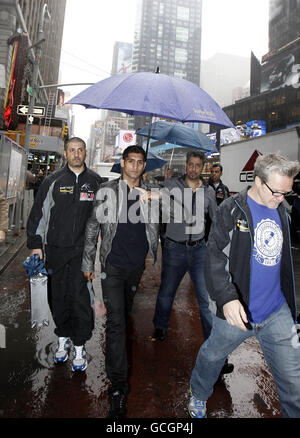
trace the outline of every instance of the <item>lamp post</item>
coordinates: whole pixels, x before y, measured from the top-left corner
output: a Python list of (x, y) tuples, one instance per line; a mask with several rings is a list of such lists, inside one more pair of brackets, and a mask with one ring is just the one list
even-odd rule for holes
[(44, 37), (44, 23), (46, 19), (51, 20), (51, 16), (49, 12), (48, 5), (44, 4), (39, 24), (38, 35), (38, 40), (35, 45), (36, 49), (35, 54), (33, 71), (31, 84), (32, 92), (32, 96), (29, 103), (28, 109), (28, 113), (26, 122), (26, 126), (24, 142), (24, 148), (27, 152), (29, 149), (29, 142), (31, 133), (31, 129), (33, 117), (34, 106), (36, 101), (38, 85), (38, 81), (39, 67), (42, 51), (42, 45), (45, 40)]

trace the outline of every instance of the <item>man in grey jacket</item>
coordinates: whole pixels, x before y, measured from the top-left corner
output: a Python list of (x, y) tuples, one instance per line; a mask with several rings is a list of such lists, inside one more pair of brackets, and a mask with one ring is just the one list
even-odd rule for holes
[(82, 265), (82, 270), (89, 282), (94, 278), (94, 265), (99, 232), (101, 233), (100, 259), (101, 263), (101, 281), (104, 303), (107, 310), (106, 333), (106, 351), (105, 360), (107, 377), (111, 381), (110, 394), (110, 410), (109, 417), (114, 418), (124, 418), (126, 411), (126, 396), (128, 391), (127, 374), (126, 327), (127, 316), (131, 309), (138, 286), (145, 267), (145, 259), (148, 251), (155, 263), (158, 243), (159, 229), (159, 208), (154, 208), (160, 201), (141, 202), (142, 193), (135, 188), (140, 186), (147, 191), (151, 188), (140, 179), (146, 165), (146, 155), (144, 149), (138, 146), (130, 146), (124, 152), (121, 160), (122, 178), (103, 184), (97, 194), (93, 213), (87, 224)]
[[(214, 190), (203, 182), (200, 177), (205, 163), (205, 156), (203, 152), (194, 151), (188, 153), (186, 159), (186, 174), (178, 178), (167, 179), (164, 184), (165, 189), (169, 189), (169, 195), (175, 198), (176, 204), (173, 218), (167, 223), (164, 238), (164, 245), (162, 259), (161, 283), (159, 288), (153, 322), (155, 327), (154, 337), (161, 341), (165, 340), (173, 303), (179, 284), (187, 271), (190, 275), (196, 292), (204, 338), (208, 339), (212, 325), (212, 316), (209, 306), (209, 298), (204, 279), (204, 264), (206, 255), (205, 226), (207, 216), (212, 220), (216, 213), (217, 207)], [(233, 365), (226, 362), (222, 370), (222, 374), (233, 372)], [(176, 218), (179, 204), (179, 210), (182, 219)]]

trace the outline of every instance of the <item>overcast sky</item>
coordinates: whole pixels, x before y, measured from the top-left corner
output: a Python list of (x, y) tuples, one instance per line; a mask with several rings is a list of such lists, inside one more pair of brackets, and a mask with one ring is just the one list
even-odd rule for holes
[[(133, 42), (137, 0), (67, 0), (60, 70), (60, 83), (95, 82), (110, 76), (112, 62), (113, 46), (115, 41)], [(202, 33), (202, 59), (206, 59), (218, 52), (250, 57), (251, 49), (259, 59), (268, 51), (268, 30), (269, 0), (203, 0)], [(81, 107), (76, 107), (76, 116), (75, 133), (87, 140), (92, 121), (98, 118), (99, 111), (91, 110), (86, 110)], [(74, 95), (86, 87), (64, 87), (63, 89)]]

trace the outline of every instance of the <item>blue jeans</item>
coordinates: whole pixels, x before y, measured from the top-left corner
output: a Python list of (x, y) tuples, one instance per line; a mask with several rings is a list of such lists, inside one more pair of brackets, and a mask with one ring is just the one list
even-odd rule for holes
[(205, 340), (209, 337), (212, 325), (212, 314), (209, 308), (209, 298), (205, 283), (204, 272), (204, 265), (206, 249), (206, 245), (204, 239), (194, 247), (182, 245), (166, 239), (164, 245), (162, 257), (162, 264), (161, 283), (157, 298), (155, 313), (153, 321), (155, 328), (167, 329), (174, 299), (176, 294), (177, 289), (182, 279), (186, 273), (188, 271), (193, 282), (199, 307), (201, 322)]
[(258, 324), (252, 324), (252, 330), (243, 331), (236, 327), (229, 325), (226, 320), (213, 316), (213, 326), (210, 337), (201, 347), (198, 353), (195, 366), (191, 376), (191, 386), (192, 394), (197, 398), (204, 401), (208, 399), (213, 391), (213, 387), (219, 375), (221, 369), (227, 356), (247, 338), (254, 336), (258, 339), (268, 365), (273, 375), (280, 401), (283, 417), (300, 417), (300, 345), (289, 307), (285, 302), (278, 311), (273, 313), (264, 321)]

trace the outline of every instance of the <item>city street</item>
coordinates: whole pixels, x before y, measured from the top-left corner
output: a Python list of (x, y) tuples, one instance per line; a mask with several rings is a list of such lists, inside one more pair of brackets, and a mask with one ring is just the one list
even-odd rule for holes
[[(1, 375), (0, 418), (106, 418), (108, 413), (107, 381), (104, 367), (105, 337), (105, 317), (97, 319), (93, 338), (87, 343), (88, 367), (85, 372), (72, 373), (70, 360), (58, 366), (53, 364), (53, 354), (56, 344), (56, 337), (53, 333), (53, 321), (49, 326), (37, 330), (30, 327), (30, 305), (29, 282), (22, 264), (29, 253), (25, 246), (0, 276), (0, 323), (6, 328), (6, 348), (0, 348)], [(173, 310), (167, 339), (163, 342), (155, 341), (152, 337), (153, 331), (152, 320), (156, 296), (160, 279), (160, 261), (156, 266), (148, 265), (141, 282), (140, 289), (136, 297), (128, 329), (128, 346), (130, 369), (130, 390), (128, 398), (127, 418), (149, 418), (188, 419), (187, 405), (190, 376), (199, 347), (203, 341), (197, 305), (192, 285), (188, 276), (185, 277), (178, 291)], [(272, 377), (266, 365), (260, 348), (255, 339), (251, 338), (237, 349), (230, 357), (235, 366), (234, 372), (216, 383), (214, 393), (208, 403), (208, 418), (277, 418), (281, 416), (278, 399)], [(295, 257), (296, 277), (299, 295), (300, 250), (295, 248), (293, 252)], [(95, 283), (96, 295), (100, 294), (98, 269)]]

